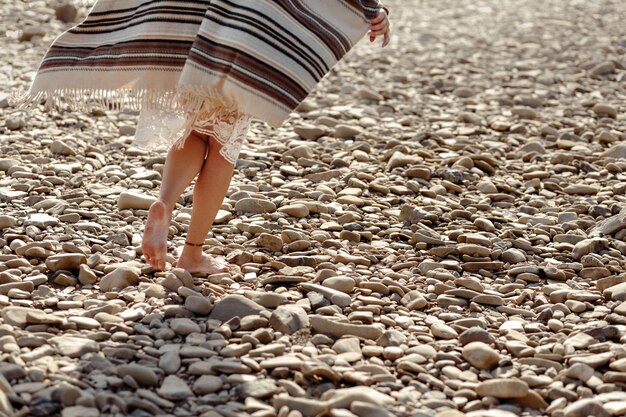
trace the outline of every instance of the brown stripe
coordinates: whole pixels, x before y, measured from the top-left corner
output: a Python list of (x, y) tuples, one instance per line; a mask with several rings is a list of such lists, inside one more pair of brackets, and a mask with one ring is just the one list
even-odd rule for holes
[(113, 67), (118, 68), (123, 67), (122, 71), (132, 69), (132, 67), (143, 66), (168, 67), (168, 69), (172, 67), (182, 68), (185, 63), (185, 58), (180, 59), (157, 57), (131, 57), (122, 59), (117, 58), (113, 59), (104, 59), (90, 60), (88, 66), (84, 61), (65, 60), (45, 61), (40, 65), (40, 70), (46, 70), (56, 68), (65, 68), (69, 70), (71, 68), (80, 68), (87, 71), (96, 69), (100, 67)]
[[(189, 55), (189, 60), (199, 65), (235, 78), (290, 108), (295, 108), (299, 102), (305, 98), (308, 93), (305, 89), (287, 75), (273, 67), (248, 56), (243, 52), (221, 45), (217, 45), (199, 37)], [(204, 57), (196, 52), (195, 48), (212, 57), (232, 63), (226, 64), (217, 63)], [(262, 79), (258, 80), (244, 73), (237, 69), (236, 66), (244, 68)], [(274, 82), (278, 87), (267, 85), (266, 80)], [(288, 96), (285, 92), (294, 97)]]
[(51, 47), (45, 58), (54, 57), (78, 57), (82, 58), (106, 54), (110, 54), (115, 55), (132, 53), (147, 54), (176, 54), (186, 57), (193, 43), (192, 41), (176, 42), (169, 42), (166, 40), (148, 41), (143, 40), (127, 42), (111, 45), (104, 45), (93, 48), (77, 47), (79, 48), (69, 47)]
[[(346, 43), (346, 44), (339, 43), (336, 38), (325, 32), (319, 30), (319, 27), (314, 23), (318, 23), (322, 26), (329, 29), (331, 33), (337, 32), (331, 29), (330, 29), (328, 24), (320, 19), (316, 19), (314, 22), (312, 17), (307, 18), (303, 17), (303, 13), (308, 16), (310, 14), (305, 7), (297, 0), (275, 0), (275, 3), (281, 7), (300, 24), (313, 34), (320, 39), (321, 42), (329, 48), (337, 60), (341, 59), (350, 48), (350, 43), (341, 35), (337, 38)], [(300, 7), (293, 7), (292, 2), (295, 4)]]

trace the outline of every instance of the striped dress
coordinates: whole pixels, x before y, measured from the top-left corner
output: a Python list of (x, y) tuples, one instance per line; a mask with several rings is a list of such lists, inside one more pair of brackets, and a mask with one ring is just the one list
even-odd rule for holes
[(137, 145), (147, 148), (176, 144), (180, 146), (192, 129), (212, 135), (223, 144), (222, 155), (232, 163), (236, 161), (252, 118), (258, 118), (275, 127), (279, 126), (339, 60), (368, 32), (369, 21), (381, 8), (377, 0), (98, 0), (84, 21), (58, 37), (45, 55), (28, 94), (21, 98), (22, 105), (35, 104), (45, 98), (48, 107), (59, 108), (64, 104), (75, 109), (88, 109), (95, 106), (141, 110), (135, 141)]

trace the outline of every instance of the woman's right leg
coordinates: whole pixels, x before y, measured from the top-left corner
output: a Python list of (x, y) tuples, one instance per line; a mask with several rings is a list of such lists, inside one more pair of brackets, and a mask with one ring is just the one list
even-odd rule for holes
[(183, 148), (179, 149), (172, 147), (169, 152), (165, 162), (160, 189), (159, 199), (151, 205), (142, 241), (142, 250), (147, 262), (156, 269), (164, 270), (166, 265), (167, 241), (172, 212), (180, 196), (198, 174), (203, 166), (207, 152), (207, 140), (193, 131), (185, 140)]

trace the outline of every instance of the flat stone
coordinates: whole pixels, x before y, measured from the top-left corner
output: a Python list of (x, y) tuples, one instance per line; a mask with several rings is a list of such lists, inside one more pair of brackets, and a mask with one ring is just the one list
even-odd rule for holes
[(480, 396), (484, 397), (487, 396), (491, 396), (502, 399), (521, 398), (525, 397), (529, 390), (528, 384), (523, 381), (515, 379), (503, 378), (496, 378), (479, 383), (476, 389), (476, 393)]
[(359, 325), (340, 322), (321, 316), (310, 316), (310, 322), (314, 330), (318, 333), (324, 334), (332, 337), (339, 338), (346, 335), (361, 337), (365, 339), (376, 340), (384, 333), (377, 327), (366, 325)]
[(118, 376), (123, 377), (128, 375), (132, 377), (140, 386), (144, 387), (148, 387), (157, 386), (159, 380), (158, 376), (154, 370), (146, 366), (137, 364), (126, 364), (124, 365), (119, 365), (117, 368), (117, 372)]
[(196, 381), (193, 385), (192, 389), (194, 393), (198, 395), (202, 395), (211, 394), (221, 390), (224, 384), (221, 378), (217, 376), (211, 375), (201, 375)]
[(301, 307), (293, 305), (284, 305), (278, 307), (271, 315), (269, 321), (270, 324), (274, 330), (287, 334), (292, 334), (300, 330), (309, 326), (309, 320), (306, 311)]
[(139, 281), (139, 272), (137, 268), (131, 267), (121, 266), (104, 276), (100, 281), (100, 290), (104, 292), (114, 291), (123, 289), (127, 287), (137, 285)]
[(170, 328), (177, 334), (182, 336), (186, 336), (192, 333), (200, 333), (201, 329), (199, 325), (190, 319), (186, 318), (177, 318), (170, 321)]
[(475, 341), (464, 346), (462, 352), (463, 357), (473, 366), (481, 370), (488, 370), (494, 368), (500, 360), (500, 354), (485, 343), (479, 341)]
[(215, 305), (209, 316), (210, 319), (218, 320), (222, 322), (226, 322), (234, 317), (242, 317), (250, 315), (257, 315), (266, 310), (264, 307), (245, 297), (240, 295), (229, 295), (218, 301)]
[(276, 211), (276, 206), (272, 201), (255, 198), (244, 198), (238, 201), (235, 205), (235, 210), (240, 213), (260, 214), (263, 213), (272, 213)]
[(587, 417), (591, 416), (596, 417), (611, 417), (611, 414), (605, 410), (601, 403), (593, 399), (582, 399), (568, 405), (568, 406), (563, 409), (563, 413), (564, 417)]
[(50, 338), (49, 343), (56, 348), (58, 354), (70, 357), (71, 358), (79, 358), (85, 354), (99, 351), (99, 345), (94, 341), (86, 338), (70, 336), (57, 336)]
[(120, 194), (117, 201), (117, 206), (119, 210), (128, 209), (138, 209), (147, 210), (157, 199), (156, 197), (138, 192), (132, 191), (127, 191)]
[(176, 401), (181, 401), (193, 396), (193, 393), (185, 381), (178, 377), (174, 375), (168, 375), (164, 380), (161, 386), (157, 391), (160, 396), (169, 400)]

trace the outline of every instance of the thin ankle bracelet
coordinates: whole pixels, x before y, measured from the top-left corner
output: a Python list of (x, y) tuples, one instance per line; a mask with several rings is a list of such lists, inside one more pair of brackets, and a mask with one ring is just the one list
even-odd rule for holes
[(196, 244), (198, 243), (193, 243), (186, 241), (185, 240), (185, 245), (186, 245), (194, 247), (203, 247), (204, 245), (204, 243)]

